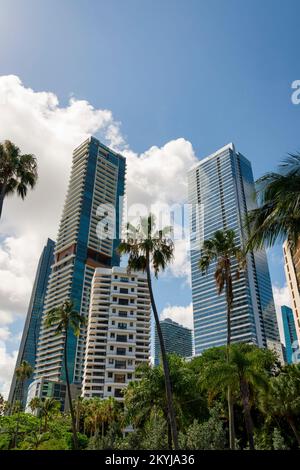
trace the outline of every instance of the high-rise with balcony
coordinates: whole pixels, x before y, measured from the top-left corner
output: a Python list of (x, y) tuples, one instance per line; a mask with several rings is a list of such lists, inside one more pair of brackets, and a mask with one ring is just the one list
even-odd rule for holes
[[(39, 334), (47, 285), (51, 270), (54, 258), (54, 254), (55, 242), (50, 239), (48, 239), (39, 260), (35, 279), (26, 318), (20, 345), (16, 364), (16, 368), (19, 367), (22, 361), (26, 361), (34, 368), (36, 359), (37, 347), (37, 341)], [(24, 407), (26, 402), (27, 391), (33, 379), (30, 378), (25, 381), (22, 392), (18, 385), (16, 375), (16, 370), (14, 372), (9, 394), (9, 402), (12, 403), (17, 400), (22, 401), (22, 407)]]
[[(237, 246), (244, 247), (247, 236), (244, 223), (247, 212), (256, 206), (254, 194), (254, 181), (250, 162), (240, 153), (236, 151), (233, 144), (228, 144), (213, 154), (205, 158), (192, 167), (188, 174), (188, 189), (190, 208), (192, 292), (194, 324), (195, 353), (199, 354), (205, 349), (226, 344), (227, 327), (226, 322), (226, 301), (225, 292), (218, 296), (214, 275), (216, 263), (212, 263), (206, 274), (202, 275), (198, 266), (203, 241), (212, 237), (217, 230), (231, 229), (235, 231)], [(237, 279), (234, 274), (237, 268), (237, 260), (232, 260), (234, 302), (231, 317), (231, 342), (248, 342), (263, 347), (274, 348), (282, 360), (282, 352), (265, 250), (257, 252), (248, 254), (245, 269)]]
[[(169, 318), (160, 321), (160, 323), (166, 351), (167, 354), (175, 353), (180, 356), (186, 358), (191, 357), (193, 352), (192, 335), (192, 330), (183, 326)], [(155, 365), (159, 365), (161, 353), (160, 348), (159, 340), (156, 327), (155, 330), (155, 359), (154, 361)]]
[(93, 277), (87, 336), (82, 396), (87, 397), (99, 397), (103, 398), (114, 397), (118, 400), (122, 400), (124, 387), (131, 381), (135, 379), (135, 369), (140, 363), (149, 363), (150, 349), (150, 317), (151, 309), (146, 274), (139, 272), (127, 272), (127, 268), (113, 267), (112, 269), (104, 268), (97, 268)]
[[(94, 272), (97, 267), (109, 267), (119, 264), (119, 257), (116, 251), (118, 243), (121, 207), (121, 199), (124, 194), (126, 162), (124, 157), (108, 148), (92, 136), (74, 150), (72, 167), (69, 185), (58, 234), (55, 252), (55, 258), (48, 284), (44, 310), (44, 316), (51, 309), (61, 305), (64, 300), (71, 299), (74, 304), (74, 309), (88, 317), (91, 284)], [(63, 364), (63, 354), (64, 336), (55, 334), (55, 326), (50, 328), (42, 325), (40, 332), (35, 373), (35, 379), (44, 378), (48, 380), (65, 382), (65, 375)], [(70, 331), (68, 337), (67, 360), (71, 383), (81, 385), (83, 373), (86, 332), (86, 326), (82, 326), (78, 338)]]

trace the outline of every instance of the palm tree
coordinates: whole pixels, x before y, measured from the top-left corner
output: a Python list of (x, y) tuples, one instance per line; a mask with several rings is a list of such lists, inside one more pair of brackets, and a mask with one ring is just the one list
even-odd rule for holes
[(29, 406), (33, 413), (41, 408), (42, 401), (39, 397), (36, 397), (32, 398), (29, 404)]
[(43, 400), (41, 400), (40, 405), (40, 416), (45, 418), (44, 419), (44, 432), (47, 432), (48, 422), (49, 418), (53, 415), (58, 413), (60, 410), (60, 402), (59, 402), (52, 397), (48, 397)]
[[(237, 261), (236, 275), (239, 277), (240, 271), (244, 267), (245, 259), (243, 252), (235, 243), (235, 232), (231, 229), (223, 231), (217, 230), (212, 238), (204, 241), (200, 260), (199, 261), (199, 268), (203, 274), (206, 274), (212, 262), (216, 262), (215, 277), (218, 295), (222, 294), (224, 290), (226, 294), (227, 312), (227, 355), (229, 359), (229, 351), (231, 340), (231, 313), (234, 299), (233, 288), (232, 261)], [(235, 435), (234, 424), (233, 403), (231, 391), (231, 387), (228, 385), (228, 400), (230, 449), (235, 449)]]
[(25, 441), (28, 446), (27, 449), (30, 450), (38, 450), (38, 449), (40, 445), (41, 444), (49, 439), (49, 437), (47, 434), (43, 434), (36, 431), (32, 431), (26, 438)]
[(262, 393), (261, 396), (260, 402), (262, 410), (267, 414), (280, 417), (286, 420), (293, 432), (299, 446), (300, 446), (300, 431), (297, 427), (297, 422), (296, 418), (300, 415), (300, 364), (295, 365), (289, 365), (284, 368), (278, 376), (272, 378), (270, 382), (270, 386), (266, 393)]
[[(166, 421), (167, 428), (168, 448), (172, 450), (172, 438), (168, 414), (167, 399), (165, 391), (165, 386), (164, 371), (162, 365), (152, 367), (147, 364), (141, 364), (137, 370), (139, 381), (130, 382), (125, 391), (125, 403), (126, 417), (129, 423), (133, 423), (134, 427), (145, 430), (150, 417), (153, 410)], [(196, 416), (203, 417), (206, 413), (206, 405), (197, 385), (196, 376), (187, 363), (180, 357), (172, 353), (168, 358), (171, 381), (173, 385), (172, 392), (173, 400), (176, 413), (178, 429), (183, 430), (191, 423)]]
[(83, 397), (79, 396), (74, 400), (73, 401), (73, 405), (74, 411), (76, 418), (76, 432), (80, 432), (80, 428), (81, 420), (85, 418), (84, 417), (86, 412), (86, 401)]
[(76, 430), (76, 422), (72, 400), (70, 387), (70, 383), (67, 359), (67, 354), (68, 338), (71, 331), (78, 337), (80, 333), (80, 325), (84, 324), (86, 320), (85, 317), (74, 310), (72, 301), (66, 299), (62, 305), (54, 308), (47, 312), (45, 322), (45, 327), (55, 327), (55, 333), (64, 335), (64, 364), (68, 398), (71, 416), (74, 448), (78, 450), (78, 442)]
[(0, 219), (2, 213), (3, 203), (6, 196), (15, 192), (23, 199), (26, 197), (28, 188), (34, 188), (37, 181), (37, 167), (36, 158), (31, 154), (26, 154), (22, 155), (19, 148), (9, 140), (7, 140), (0, 144)]
[(159, 340), (161, 354), (164, 371), (168, 411), (174, 449), (178, 450), (178, 436), (175, 412), (172, 397), (172, 389), (168, 364), (165, 347), (152, 287), (151, 268), (152, 266), (156, 279), (161, 270), (163, 271), (173, 259), (174, 245), (170, 237), (171, 231), (171, 227), (166, 227), (161, 230), (156, 230), (155, 225), (155, 217), (151, 214), (147, 217), (141, 217), (139, 223), (136, 227), (129, 223), (127, 224), (126, 237), (119, 246), (118, 250), (120, 254), (125, 254), (129, 255), (128, 262), (128, 269), (136, 271), (142, 270), (147, 273), (147, 280), (155, 323)]
[(24, 407), (23, 403), (24, 397), (24, 385), (26, 380), (30, 378), (33, 372), (33, 368), (32, 367), (28, 362), (24, 360), (20, 364), (16, 369), (16, 371), (15, 371), (18, 384), (18, 393), (22, 408)]
[(229, 352), (229, 360), (227, 360), (227, 352), (223, 347), (219, 348), (215, 348), (204, 352), (201, 358), (202, 365), (200, 377), (200, 381), (202, 386), (212, 391), (222, 391), (227, 386), (240, 397), (243, 409), (245, 425), (250, 449), (254, 450), (253, 422), (251, 414), (251, 397), (260, 390), (267, 390), (269, 376), (276, 361), (275, 353), (269, 350), (261, 349), (249, 344), (243, 343), (231, 345)]
[(279, 167), (279, 173), (274, 172), (268, 173), (259, 179), (256, 183), (258, 188), (257, 192), (259, 207), (253, 210), (248, 214), (247, 221), (251, 232), (247, 246), (247, 250), (259, 249), (264, 246), (271, 247), (278, 241), (282, 241), (287, 239), (291, 249), (294, 250), (300, 237), (300, 154), (289, 155)]

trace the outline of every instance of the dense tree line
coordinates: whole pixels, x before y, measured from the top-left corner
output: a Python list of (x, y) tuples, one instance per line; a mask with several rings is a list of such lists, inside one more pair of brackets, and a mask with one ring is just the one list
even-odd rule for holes
[[(199, 357), (187, 361), (175, 355), (168, 356), (168, 361), (178, 433), (178, 445), (180, 449), (230, 449), (227, 395), (227, 387), (231, 385), (233, 405), (233, 416), (235, 432), (235, 449), (297, 449), (300, 445), (300, 365), (281, 366), (273, 352), (246, 344), (231, 344), (228, 359), (226, 346), (207, 350)], [(165, 391), (164, 371), (162, 366), (152, 367), (145, 365), (138, 370), (139, 380), (129, 384), (124, 393), (124, 404), (112, 398), (106, 399), (95, 398), (91, 399), (77, 398), (73, 403), (78, 448), (87, 450), (106, 449), (135, 449), (166, 450), (172, 448), (172, 438), (167, 409), (167, 399)], [(21, 412), (16, 402), (11, 410), (2, 397), (0, 401), (0, 449), (54, 449), (74, 449), (74, 441), (71, 414), (60, 411), (60, 403), (51, 398), (42, 399), (34, 398), (30, 404), (32, 414)]]

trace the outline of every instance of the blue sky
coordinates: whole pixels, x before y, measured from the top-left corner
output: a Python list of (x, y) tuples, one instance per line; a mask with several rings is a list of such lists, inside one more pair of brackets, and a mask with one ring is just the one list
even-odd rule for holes
[[(200, 158), (233, 141), (239, 151), (252, 161), (255, 178), (274, 167), (286, 153), (300, 150), (299, 128), (300, 120), (300, 107), (291, 103), (291, 83), (300, 78), (299, 43), (300, 2), (296, 0), (281, 1), (277, 0), (187, 0), (109, 0), (58, 0), (0, 0), (0, 75), (16, 74), (28, 88), (55, 92), (63, 106), (67, 103), (71, 95), (88, 101), (96, 108), (111, 110), (116, 120), (121, 122), (122, 132), (133, 151), (140, 153), (154, 145), (161, 146), (173, 139), (183, 137), (192, 143), (196, 156)], [(190, 290), (181, 280), (173, 278), (164, 278), (156, 288), (159, 308), (168, 305), (188, 305), (191, 299)], [(273, 284), (283, 286), (284, 278), (280, 246), (269, 257)], [(18, 323), (11, 328), (18, 331)]]

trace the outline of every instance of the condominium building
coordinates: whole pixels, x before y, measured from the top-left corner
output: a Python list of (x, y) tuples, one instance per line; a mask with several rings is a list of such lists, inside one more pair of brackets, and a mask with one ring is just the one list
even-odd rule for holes
[(11, 404), (17, 400), (22, 402), (22, 407), (25, 407), (27, 392), (33, 378), (31, 377), (27, 379), (21, 389), (19, 386), (16, 375), (16, 370), (20, 365), (22, 361), (28, 362), (34, 368), (36, 359), (37, 347), (37, 341), (39, 334), (47, 285), (54, 258), (54, 254), (55, 242), (50, 239), (48, 239), (40, 257), (38, 264), (34, 283), (29, 304), (18, 354), (14, 373), (12, 379), (8, 400)]
[(281, 312), (283, 327), (284, 336), (285, 344), (285, 356), (286, 362), (290, 364), (293, 363), (300, 362), (300, 357), (299, 342), (297, 336), (293, 312), (291, 308), (287, 306), (281, 306)]
[[(204, 276), (199, 269), (199, 262), (203, 241), (212, 237), (217, 230), (231, 229), (235, 231), (235, 244), (240, 247), (244, 246), (248, 235), (245, 226), (245, 217), (248, 211), (256, 207), (254, 192), (254, 183), (251, 164), (243, 155), (235, 150), (235, 146), (231, 143), (195, 164), (188, 173), (188, 193), (191, 206), (190, 226), (191, 232), (191, 260), (194, 327), (195, 353), (199, 354), (205, 349), (226, 344), (227, 331), (226, 310), (226, 297), (224, 292), (218, 296), (214, 274), (216, 267), (216, 262), (212, 263)], [(237, 261), (232, 258), (233, 286), (234, 299), (231, 317), (231, 342), (248, 342), (263, 347), (269, 347), (276, 350), (282, 359), (282, 353), (269, 273), (266, 255), (264, 250), (248, 254), (245, 269), (239, 277), (235, 276)]]
[(131, 381), (135, 379), (135, 368), (140, 364), (149, 362), (150, 350), (150, 315), (151, 309), (146, 274), (139, 272), (128, 273), (126, 268), (114, 267), (112, 269), (104, 268), (97, 268), (93, 277), (88, 325), (82, 396), (87, 397), (114, 397), (118, 400), (122, 400), (124, 387)]
[[(54, 262), (48, 284), (44, 310), (44, 317), (50, 309), (61, 305), (64, 300), (69, 299), (73, 301), (75, 310), (88, 317), (91, 284), (95, 269), (100, 266), (109, 267), (119, 264), (119, 257), (116, 251), (119, 241), (119, 230), (121, 211), (121, 199), (124, 194), (125, 186), (125, 158), (91, 137), (74, 150), (71, 174), (68, 190), (58, 233)], [(50, 382), (64, 382), (65, 378), (63, 354), (64, 336), (55, 334), (55, 326), (46, 328), (43, 323), (40, 332), (35, 372), (35, 379), (45, 378)], [(82, 381), (86, 334), (86, 326), (82, 325), (78, 339), (70, 330), (68, 337), (67, 360), (71, 383), (77, 384), (80, 389)]]
[(294, 253), (292, 254), (291, 250), (287, 241), (283, 245), (285, 273), (288, 287), (290, 294), (292, 304), (291, 305), (294, 317), (294, 321), (297, 335), (299, 343), (300, 343), (300, 292), (299, 288), (300, 284), (300, 240)]
[[(192, 330), (183, 326), (169, 318), (160, 321), (160, 322), (165, 348), (167, 354), (175, 353), (180, 356), (186, 358), (191, 357), (193, 352), (192, 335)], [(161, 358), (161, 352), (159, 340), (157, 332), (157, 328), (155, 328), (155, 355), (154, 364), (159, 365)]]

